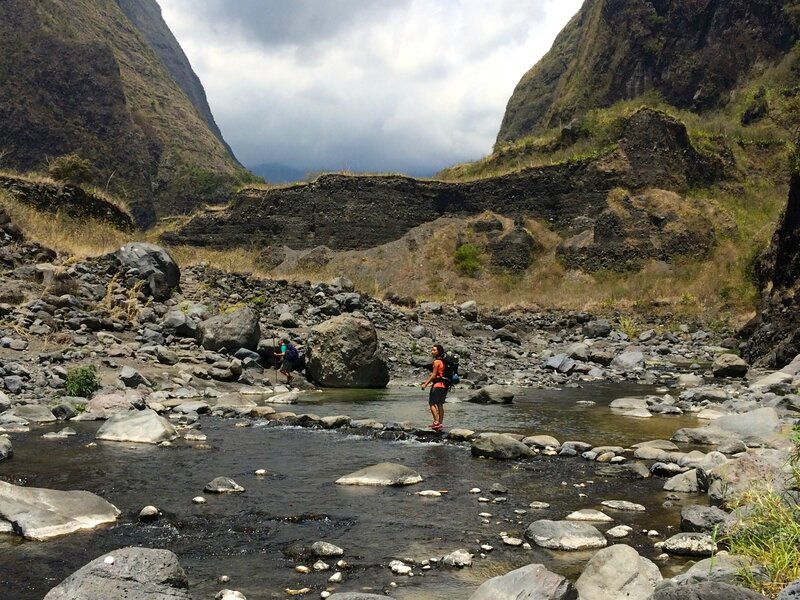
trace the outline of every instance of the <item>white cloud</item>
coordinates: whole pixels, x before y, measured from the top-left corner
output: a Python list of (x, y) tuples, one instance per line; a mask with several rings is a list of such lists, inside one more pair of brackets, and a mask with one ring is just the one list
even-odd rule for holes
[(287, 3), (280, 0), (159, 0), (167, 23), (180, 42), (205, 87), (212, 110), (227, 141), (244, 164), (281, 163), (305, 170), (340, 169), (381, 171), (432, 172), (449, 164), (478, 158), (491, 151), (508, 99), (520, 78), (547, 51), (556, 35), (579, 8), (582, 0), (413, 0), (387, 2), (371, 0), (293, 0)]

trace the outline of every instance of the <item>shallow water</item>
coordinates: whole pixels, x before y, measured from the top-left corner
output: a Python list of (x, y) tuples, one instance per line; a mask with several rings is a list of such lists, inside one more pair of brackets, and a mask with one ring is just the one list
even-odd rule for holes
[[(123, 546), (161, 547), (175, 551), (188, 574), (194, 598), (212, 598), (222, 587), (241, 590), (250, 600), (287, 597), (284, 588), (312, 587), (311, 598), (328, 587), (337, 591), (370, 590), (405, 599), (466, 598), (486, 578), (535, 561), (574, 578), (592, 553), (561, 553), (505, 547), (499, 537), (502, 531), (520, 537), (529, 523), (540, 518), (559, 519), (578, 508), (598, 508), (603, 499), (628, 499), (646, 505), (646, 513), (626, 513), (602, 509), (617, 520), (609, 526), (628, 523), (636, 533), (626, 541), (650, 558), (659, 554), (642, 530), (656, 529), (665, 534), (678, 527), (680, 504), (664, 509), (663, 479), (633, 482), (595, 477), (592, 464), (578, 458), (539, 457), (525, 462), (502, 462), (471, 458), (468, 446), (417, 442), (392, 442), (332, 432), (254, 423), (253, 427), (236, 427), (238, 421), (204, 417), (201, 422), (208, 439), (203, 445), (178, 442), (171, 448), (103, 442), (89, 448), (99, 423), (74, 423), (79, 435), (65, 441), (43, 440), (38, 434), (62, 428), (63, 424), (12, 437), (16, 456), (0, 465), (0, 477), (13, 483), (59, 489), (86, 489), (101, 495), (123, 511), (116, 525), (45, 542), (30, 542), (11, 535), (0, 535), (0, 598), (41, 599), (51, 587), (95, 557)], [(576, 389), (523, 391), (509, 406), (483, 406), (448, 401), (445, 423), (450, 427), (553, 435), (560, 440), (583, 440), (593, 444), (627, 445), (650, 439), (669, 438), (677, 428), (696, 424), (692, 417), (658, 417), (644, 420), (618, 417), (606, 406), (614, 397), (651, 393), (651, 387), (598, 384)], [(381, 391), (330, 391), (306, 395), (301, 403), (278, 410), (404, 421), (423, 426), (430, 422), (424, 393), (412, 387)], [(282, 550), (293, 543), (310, 544), (321, 539), (344, 547), (348, 567), (343, 584), (326, 584), (332, 571), (299, 575)], [(426, 481), (410, 488), (354, 488), (334, 485), (336, 478), (369, 465), (384, 461), (399, 462), (419, 471)], [(496, 549), (465, 571), (451, 571), (437, 567), (412, 578), (394, 576), (387, 567), (391, 558), (435, 558), (462, 547), (477, 554), (481, 543), (489, 543)], [(230, 476), (246, 489), (245, 494), (218, 496), (202, 493), (203, 485), (218, 475)], [(469, 488), (486, 490), (496, 481), (510, 488), (507, 503), (482, 504)], [(146, 504), (157, 505), (165, 514), (157, 524), (140, 524), (135, 517)], [(413, 493), (423, 489), (449, 490), (442, 498), (421, 498)], [(527, 507), (534, 500), (550, 502), (552, 508), (536, 512)], [(192, 505), (191, 498), (202, 494), (209, 500), (205, 505)], [(491, 512), (490, 524), (483, 524), (477, 513)], [(222, 586), (216, 579), (225, 573), (232, 581)], [(261, 467), (271, 472), (266, 478), (253, 475)], [(594, 406), (576, 404), (583, 399), (597, 402)], [(678, 563), (662, 565), (666, 573)], [(703, 499), (686, 497), (685, 503)]]

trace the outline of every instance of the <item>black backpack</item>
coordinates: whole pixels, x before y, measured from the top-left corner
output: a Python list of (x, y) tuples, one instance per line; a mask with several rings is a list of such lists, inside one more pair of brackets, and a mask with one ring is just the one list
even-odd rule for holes
[(285, 357), (290, 361), (296, 361), (299, 357), (299, 353), (296, 347), (291, 344), (287, 344), (285, 352)]
[(458, 384), (460, 380), (458, 373), (458, 356), (452, 357), (446, 355), (441, 358), (444, 367), (441, 379), (448, 387)]

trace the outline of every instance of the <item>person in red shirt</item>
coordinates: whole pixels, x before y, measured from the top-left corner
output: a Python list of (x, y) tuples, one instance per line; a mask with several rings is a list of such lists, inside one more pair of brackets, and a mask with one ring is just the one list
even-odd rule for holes
[(437, 431), (443, 429), (444, 405), (446, 396), (448, 391), (448, 387), (443, 379), (444, 373), (444, 365), (443, 358), (445, 354), (443, 346), (439, 344), (434, 344), (431, 351), (434, 360), (430, 377), (420, 386), (423, 390), (430, 384), (432, 384), (429, 397), (429, 407), (433, 417), (433, 422), (429, 427)]

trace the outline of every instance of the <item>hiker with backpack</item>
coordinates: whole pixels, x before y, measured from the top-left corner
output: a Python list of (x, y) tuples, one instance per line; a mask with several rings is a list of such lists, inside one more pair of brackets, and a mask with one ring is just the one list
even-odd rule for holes
[(429, 407), (434, 421), (429, 427), (435, 431), (443, 430), (444, 407), (445, 399), (450, 387), (457, 382), (457, 365), (445, 355), (444, 347), (439, 344), (434, 344), (431, 350), (433, 361), (431, 376), (420, 386), (423, 390), (430, 384), (432, 384), (429, 396)]
[(299, 358), (299, 353), (297, 349), (288, 339), (284, 338), (281, 343), (280, 351), (273, 354), (281, 359), (280, 373), (286, 376), (286, 385), (290, 384), (293, 379), (291, 373), (294, 368), (295, 361)]

